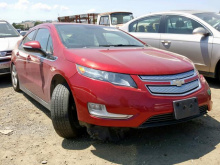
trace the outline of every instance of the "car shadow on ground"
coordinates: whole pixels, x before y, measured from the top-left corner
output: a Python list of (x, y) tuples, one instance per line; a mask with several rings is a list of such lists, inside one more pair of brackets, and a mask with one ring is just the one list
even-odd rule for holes
[(9, 74), (5, 74), (7, 75), (0, 75), (0, 88), (5, 88), (12, 87), (11, 79), (11, 75)]
[(216, 89), (220, 89), (220, 83), (217, 79), (213, 78), (206, 78), (207, 81), (210, 87)]
[(91, 146), (95, 149), (90, 150), (94, 155), (100, 158), (113, 163), (122, 164), (175, 164), (187, 161), (193, 161), (193, 159), (198, 159), (214, 150), (216, 145), (220, 144), (220, 123), (208, 115), (202, 117), (189, 122), (176, 125), (162, 127), (143, 129), (135, 129), (130, 131), (130, 135), (125, 139), (116, 144), (110, 143), (106, 143), (90, 139), (88, 136), (84, 136), (77, 139), (64, 139), (62, 143), (62, 148), (69, 150), (83, 150)]

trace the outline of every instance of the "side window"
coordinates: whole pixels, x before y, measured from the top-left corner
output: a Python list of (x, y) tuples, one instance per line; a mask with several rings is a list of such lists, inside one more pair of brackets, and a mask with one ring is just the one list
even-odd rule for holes
[(24, 44), (28, 42), (33, 40), (34, 35), (36, 31), (35, 29), (34, 31), (30, 32), (23, 40), (22, 44)]
[(153, 33), (157, 33), (159, 32), (159, 28), (160, 24), (161, 16), (151, 16), (153, 17), (149, 17), (143, 18), (141, 19), (136, 22), (135, 22), (129, 26), (129, 30), (133, 32), (138, 32)]
[(166, 33), (181, 34), (192, 34), (193, 30), (199, 27), (202, 27), (202, 25), (201, 25), (197, 22), (189, 18), (181, 16), (171, 15), (173, 16), (167, 16), (166, 21), (165, 31)]
[(50, 35), (48, 41), (48, 42), (46, 50), (47, 53), (52, 54), (53, 54), (53, 48), (52, 39)]
[(137, 24), (139, 22), (136, 21), (134, 22), (132, 22), (129, 26), (129, 32), (136, 32)]
[(109, 16), (101, 16), (100, 21), (100, 25), (110, 25), (109, 20)]
[(45, 51), (45, 53), (47, 49), (47, 45), (50, 34), (48, 29), (39, 29), (36, 36), (35, 40), (39, 42), (41, 45), (41, 49)]

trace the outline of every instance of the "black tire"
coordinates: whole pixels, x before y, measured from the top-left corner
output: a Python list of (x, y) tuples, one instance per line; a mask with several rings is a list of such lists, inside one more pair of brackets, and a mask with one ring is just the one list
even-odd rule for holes
[(220, 65), (218, 66), (217, 75), (217, 80), (220, 81)]
[(15, 65), (13, 64), (12, 63), (11, 70), (11, 77), (13, 89), (17, 92), (21, 91), (20, 90), (19, 81), (18, 76)]
[(79, 134), (79, 130), (80, 126), (79, 126), (77, 117), (75, 104), (72, 96), (70, 90), (65, 86), (67, 85), (58, 84), (55, 88), (52, 94), (51, 105), (51, 117), (54, 128), (58, 135), (65, 138), (71, 138), (75, 137)]

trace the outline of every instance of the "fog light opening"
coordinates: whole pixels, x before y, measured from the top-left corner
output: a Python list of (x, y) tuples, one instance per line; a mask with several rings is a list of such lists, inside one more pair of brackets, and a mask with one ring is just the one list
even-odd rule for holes
[(105, 105), (101, 104), (92, 103), (88, 103), (88, 110), (91, 116), (97, 117), (99, 118), (114, 119), (128, 119), (132, 117), (133, 115), (118, 114), (112, 113), (107, 112), (106, 107)]

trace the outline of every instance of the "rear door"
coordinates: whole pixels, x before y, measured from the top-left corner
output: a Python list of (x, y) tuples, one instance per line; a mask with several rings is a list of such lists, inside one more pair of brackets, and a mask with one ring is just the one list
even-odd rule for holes
[(159, 48), (160, 36), (161, 34), (159, 33), (161, 26), (160, 28), (160, 24), (162, 16), (160, 15), (156, 15), (154, 16), (150, 16), (142, 18), (133, 22), (129, 25), (129, 33), (146, 43), (154, 47)]
[(205, 27), (198, 22), (188, 17), (177, 15), (167, 15), (164, 22), (165, 26), (165, 33), (161, 33), (160, 45), (160, 49), (162, 49), (166, 50), (186, 56), (194, 62), (196, 66), (199, 71), (209, 72), (212, 49), (213, 36), (211, 34), (210, 36), (194, 35), (192, 34), (193, 30), (199, 27), (202, 27), (206, 29), (206, 27)]

